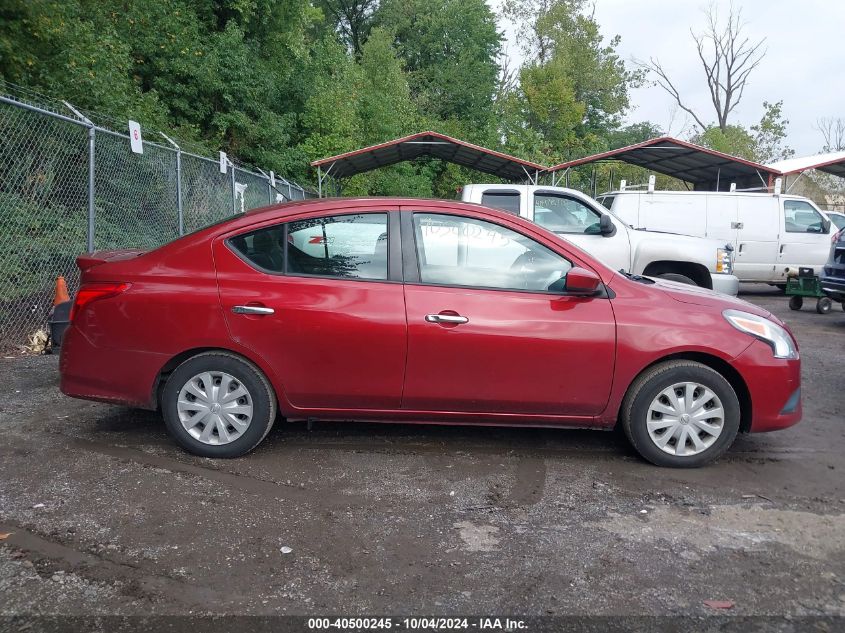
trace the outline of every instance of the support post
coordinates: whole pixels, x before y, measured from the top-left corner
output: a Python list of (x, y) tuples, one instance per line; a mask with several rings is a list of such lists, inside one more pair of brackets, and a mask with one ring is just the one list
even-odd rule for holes
[(179, 145), (169, 137), (162, 132), (158, 133), (176, 149), (176, 186), (177, 208), (177, 214), (178, 236), (184, 235), (184, 226), (183, 203), (181, 181), (181, 149)]
[(88, 172), (88, 201), (87, 224), (87, 241), (86, 248), (89, 253), (94, 251), (95, 241), (95, 156), (96, 144), (95, 135), (96, 135), (94, 123), (86, 117), (67, 101), (63, 101), (64, 105), (88, 126), (88, 155), (89, 159)]
[(229, 160), (231, 169), (231, 176), (232, 198), (232, 213), (233, 215), (237, 213), (237, 197), (236, 188), (235, 169), (235, 165)]
[(322, 171), (320, 166), (319, 165), (317, 170), (318, 176), (318, 197), (322, 199)]
[(88, 182), (88, 206), (87, 247), (89, 253), (95, 251), (95, 154), (96, 148), (95, 129), (93, 125), (88, 129), (89, 145), (89, 159)]

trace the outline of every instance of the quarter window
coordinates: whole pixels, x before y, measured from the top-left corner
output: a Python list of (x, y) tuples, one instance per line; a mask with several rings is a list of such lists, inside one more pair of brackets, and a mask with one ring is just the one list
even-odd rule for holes
[(785, 228), (786, 232), (800, 233), (821, 233), (823, 230), (823, 218), (810, 204), (804, 201), (796, 200), (784, 200), (785, 224)]
[(534, 194), (534, 221), (538, 224), (557, 233), (590, 234), (600, 234), (600, 214), (579, 201), (569, 197), (539, 192)]
[(572, 266), (569, 261), (524, 235), (493, 223), (464, 217), (436, 214), (418, 213), (413, 216), (421, 281), (428, 284), (449, 285), (532, 291), (559, 291), (563, 289), (565, 275)]
[(284, 269), (283, 229), (280, 225), (257, 230), (251, 233), (235, 236), (229, 240), (229, 244), (243, 257), (263, 270), (276, 273), (282, 273)]

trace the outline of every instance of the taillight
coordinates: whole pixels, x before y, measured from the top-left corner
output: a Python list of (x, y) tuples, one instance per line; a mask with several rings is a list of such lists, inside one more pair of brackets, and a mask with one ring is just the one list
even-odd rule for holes
[(95, 282), (82, 285), (74, 298), (74, 303), (71, 310), (70, 319), (72, 321), (75, 315), (91, 302), (115, 296), (123, 292), (129, 288), (130, 284), (126, 283), (106, 282)]

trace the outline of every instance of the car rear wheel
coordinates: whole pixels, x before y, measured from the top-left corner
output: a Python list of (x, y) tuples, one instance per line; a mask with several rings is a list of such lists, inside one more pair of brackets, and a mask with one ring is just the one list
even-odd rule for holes
[(682, 467), (698, 467), (717, 459), (731, 446), (738, 432), (740, 420), (740, 405), (735, 392), (729, 382), (719, 373), (703, 364), (691, 361), (672, 361), (655, 366), (636, 379), (629, 389), (622, 407), (621, 423), (630, 442), (641, 456), (659, 466)]
[(237, 457), (249, 452), (261, 442), (272, 427), (276, 413), (276, 404), (273, 391), (266, 377), (253, 365), (235, 355), (222, 352), (208, 352), (190, 358), (177, 367), (169, 377), (163, 390), (161, 406), (168, 431), (178, 444), (191, 453), (206, 457)]

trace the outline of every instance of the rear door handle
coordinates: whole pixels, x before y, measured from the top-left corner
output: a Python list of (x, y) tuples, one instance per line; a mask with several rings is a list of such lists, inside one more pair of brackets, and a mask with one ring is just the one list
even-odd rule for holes
[(232, 307), (231, 311), (236, 314), (257, 315), (269, 315), (274, 314), (274, 309), (265, 306), (243, 305), (237, 305)]
[(458, 315), (444, 314), (429, 314), (425, 316), (425, 322), (435, 323), (458, 324), (466, 323), (470, 320), (466, 317)]

